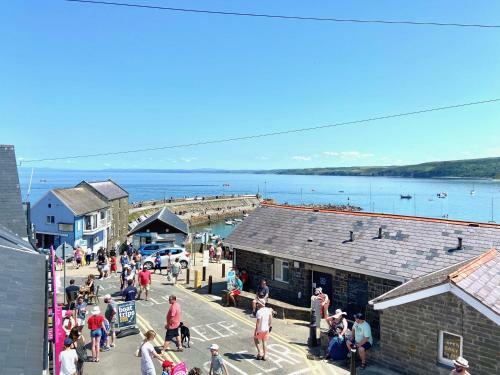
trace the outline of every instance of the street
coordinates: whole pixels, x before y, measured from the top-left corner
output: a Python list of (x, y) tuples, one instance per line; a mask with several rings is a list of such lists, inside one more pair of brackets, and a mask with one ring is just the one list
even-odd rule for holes
[[(311, 361), (306, 359), (306, 337), (302, 337), (302, 342), (290, 342), (290, 338), (282, 337), (282, 330), (286, 328), (283, 321), (274, 320), (273, 329), (268, 345), (267, 361), (260, 361), (255, 359), (256, 350), (252, 339), (255, 320), (243, 314), (239, 309), (221, 307), (217, 297), (197, 294), (181, 286), (166, 285), (164, 276), (154, 275), (149, 301), (141, 300), (136, 301), (137, 313), (137, 324), (142, 334), (152, 328), (157, 334), (154, 345), (158, 347), (163, 345), (165, 317), (169, 307), (168, 296), (174, 293), (182, 309), (182, 322), (191, 329), (191, 347), (181, 352), (168, 351), (166, 357), (174, 362), (186, 361), (188, 368), (201, 367), (204, 373), (208, 373), (210, 356), (208, 346), (213, 343), (217, 343), (230, 373), (243, 375), (282, 374), (292, 375), (305, 374), (346, 374), (346, 371), (320, 361)], [(97, 363), (85, 363), (85, 372), (89, 374), (112, 374), (139, 373), (140, 359), (133, 356), (143, 337), (133, 335), (117, 340), (117, 346), (109, 352), (101, 353), (101, 361)], [(101, 301), (101, 310), (103, 310), (102, 296), (108, 293), (114, 295), (119, 291), (119, 278), (114, 277), (104, 280), (99, 280)], [(170, 348), (175, 350), (175, 344), (171, 343)], [(162, 371), (158, 362), (158, 373)], [(88, 335), (88, 329), (83, 331)]]

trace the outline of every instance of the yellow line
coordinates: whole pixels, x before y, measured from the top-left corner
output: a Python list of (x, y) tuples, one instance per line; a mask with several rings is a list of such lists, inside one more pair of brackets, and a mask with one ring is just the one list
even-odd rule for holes
[[(275, 340), (292, 349), (305, 356), (305, 360), (308, 367), (311, 371), (316, 370), (316, 366), (313, 367), (310, 362), (306, 355), (307, 351), (298, 346), (289, 344), (286, 340), (279, 335), (273, 332), (272, 336)], [(232, 316), (236, 319), (247, 325), (248, 326), (253, 327), (256, 325), (251, 322), (243, 318), (231, 311), (223, 307), (218, 304), (211, 303), (211, 307), (212, 306)], [(211, 300), (207, 297), (198, 294), (194, 292), (190, 293), (199, 299), (204, 301), (213, 302), (213, 300)], [(183, 285), (176, 284), (177, 287), (182, 288), (188, 291)], [(323, 370), (318, 368), (320, 374), (322, 374)], [(319, 373), (315, 372), (317, 374)]]
[[(166, 353), (162, 355), (165, 356), (171, 361), (175, 363), (181, 362), (181, 361), (174, 352), (164, 352)], [(151, 326), (147, 320), (138, 314), (136, 314), (136, 315), (138, 319), (147, 330), (154, 330)], [(163, 341), (159, 338), (158, 333), (157, 335), (154, 340), (154, 341), (158, 346), (162, 346), (163, 348)]]
[[(144, 332), (144, 334), (142, 331), (141, 334), (144, 338), (145, 337), (145, 332), (146, 332), (151, 329), (151, 328), (146, 325), (141, 321), (139, 321), (138, 319), (137, 324)], [(157, 340), (157, 335), (154, 340), (154, 343), (158, 345), (156, 346), (163, 346), (163, 343), (159, 340)], [(173, 359), (166, 353), (162, 355), (164, 358), (169, 360), (173, 362)]]

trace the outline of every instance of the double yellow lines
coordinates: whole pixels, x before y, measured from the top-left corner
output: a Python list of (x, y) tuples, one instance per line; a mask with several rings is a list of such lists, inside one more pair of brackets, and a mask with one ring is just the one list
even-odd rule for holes
[[(145, 332), (152, 330), (156, 332), (151, 326), (143, 317), (138, 314), (136, 314), (136, 322), (139, 327), (141, 331), (142, 336), (144, 337)], [(177, 363), (181, 362), (181, 361), (174, 352), (165, 352), (162, 356), (163, 358), (172, 362)], [(163, 342), (161, 339), (161, 335), (160, 337), (157, 332), (157, 334), (153, 340), (154, 346), (158, 346), (163, 347)]]

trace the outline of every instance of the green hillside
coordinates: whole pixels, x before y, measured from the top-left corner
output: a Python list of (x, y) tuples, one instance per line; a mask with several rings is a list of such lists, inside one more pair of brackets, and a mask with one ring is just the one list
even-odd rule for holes
[(296, 169), (286, 169), (266, 171), (260, 173), (288, 174), (301, 175), (321, 175), (344, 176), (381, 176), (402, 177), (425, 178), (477, 178), (500, 179), (500, 157), (488, 158), (450, 161), (432, 162), (413, 165), (397, 166), (363, 167), (318, 168)]

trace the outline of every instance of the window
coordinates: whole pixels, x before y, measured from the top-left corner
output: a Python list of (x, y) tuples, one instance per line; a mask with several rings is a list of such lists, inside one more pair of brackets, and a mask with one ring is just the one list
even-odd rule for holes
[(274, 265), (274, 280), (276, 280), (289, 283), (289, 262), (284, 260), (275, 258)]
[(449, 366), (453, 366), (453, 361), (460, 356), (462, 356), (462, 348), (463, 340), (462, 336), (454, 334), (444, 331), (439, 331), (439, 347), (438, 358), (439, 362)]
[(106, 211), (100, 211), (100, 219), (102, 220), (106, 218)]
[(51, 203), (49, 203), (48, 206), (48, 208), (51, 208)]
[(58, 226), (59, 231), (64, 232), (73, 232), (73, 224), (59, 223)]
[(51, 224), (55, 223), (55, 217), (53, 216), (47, 216), (46, 219), (46, 224)]

